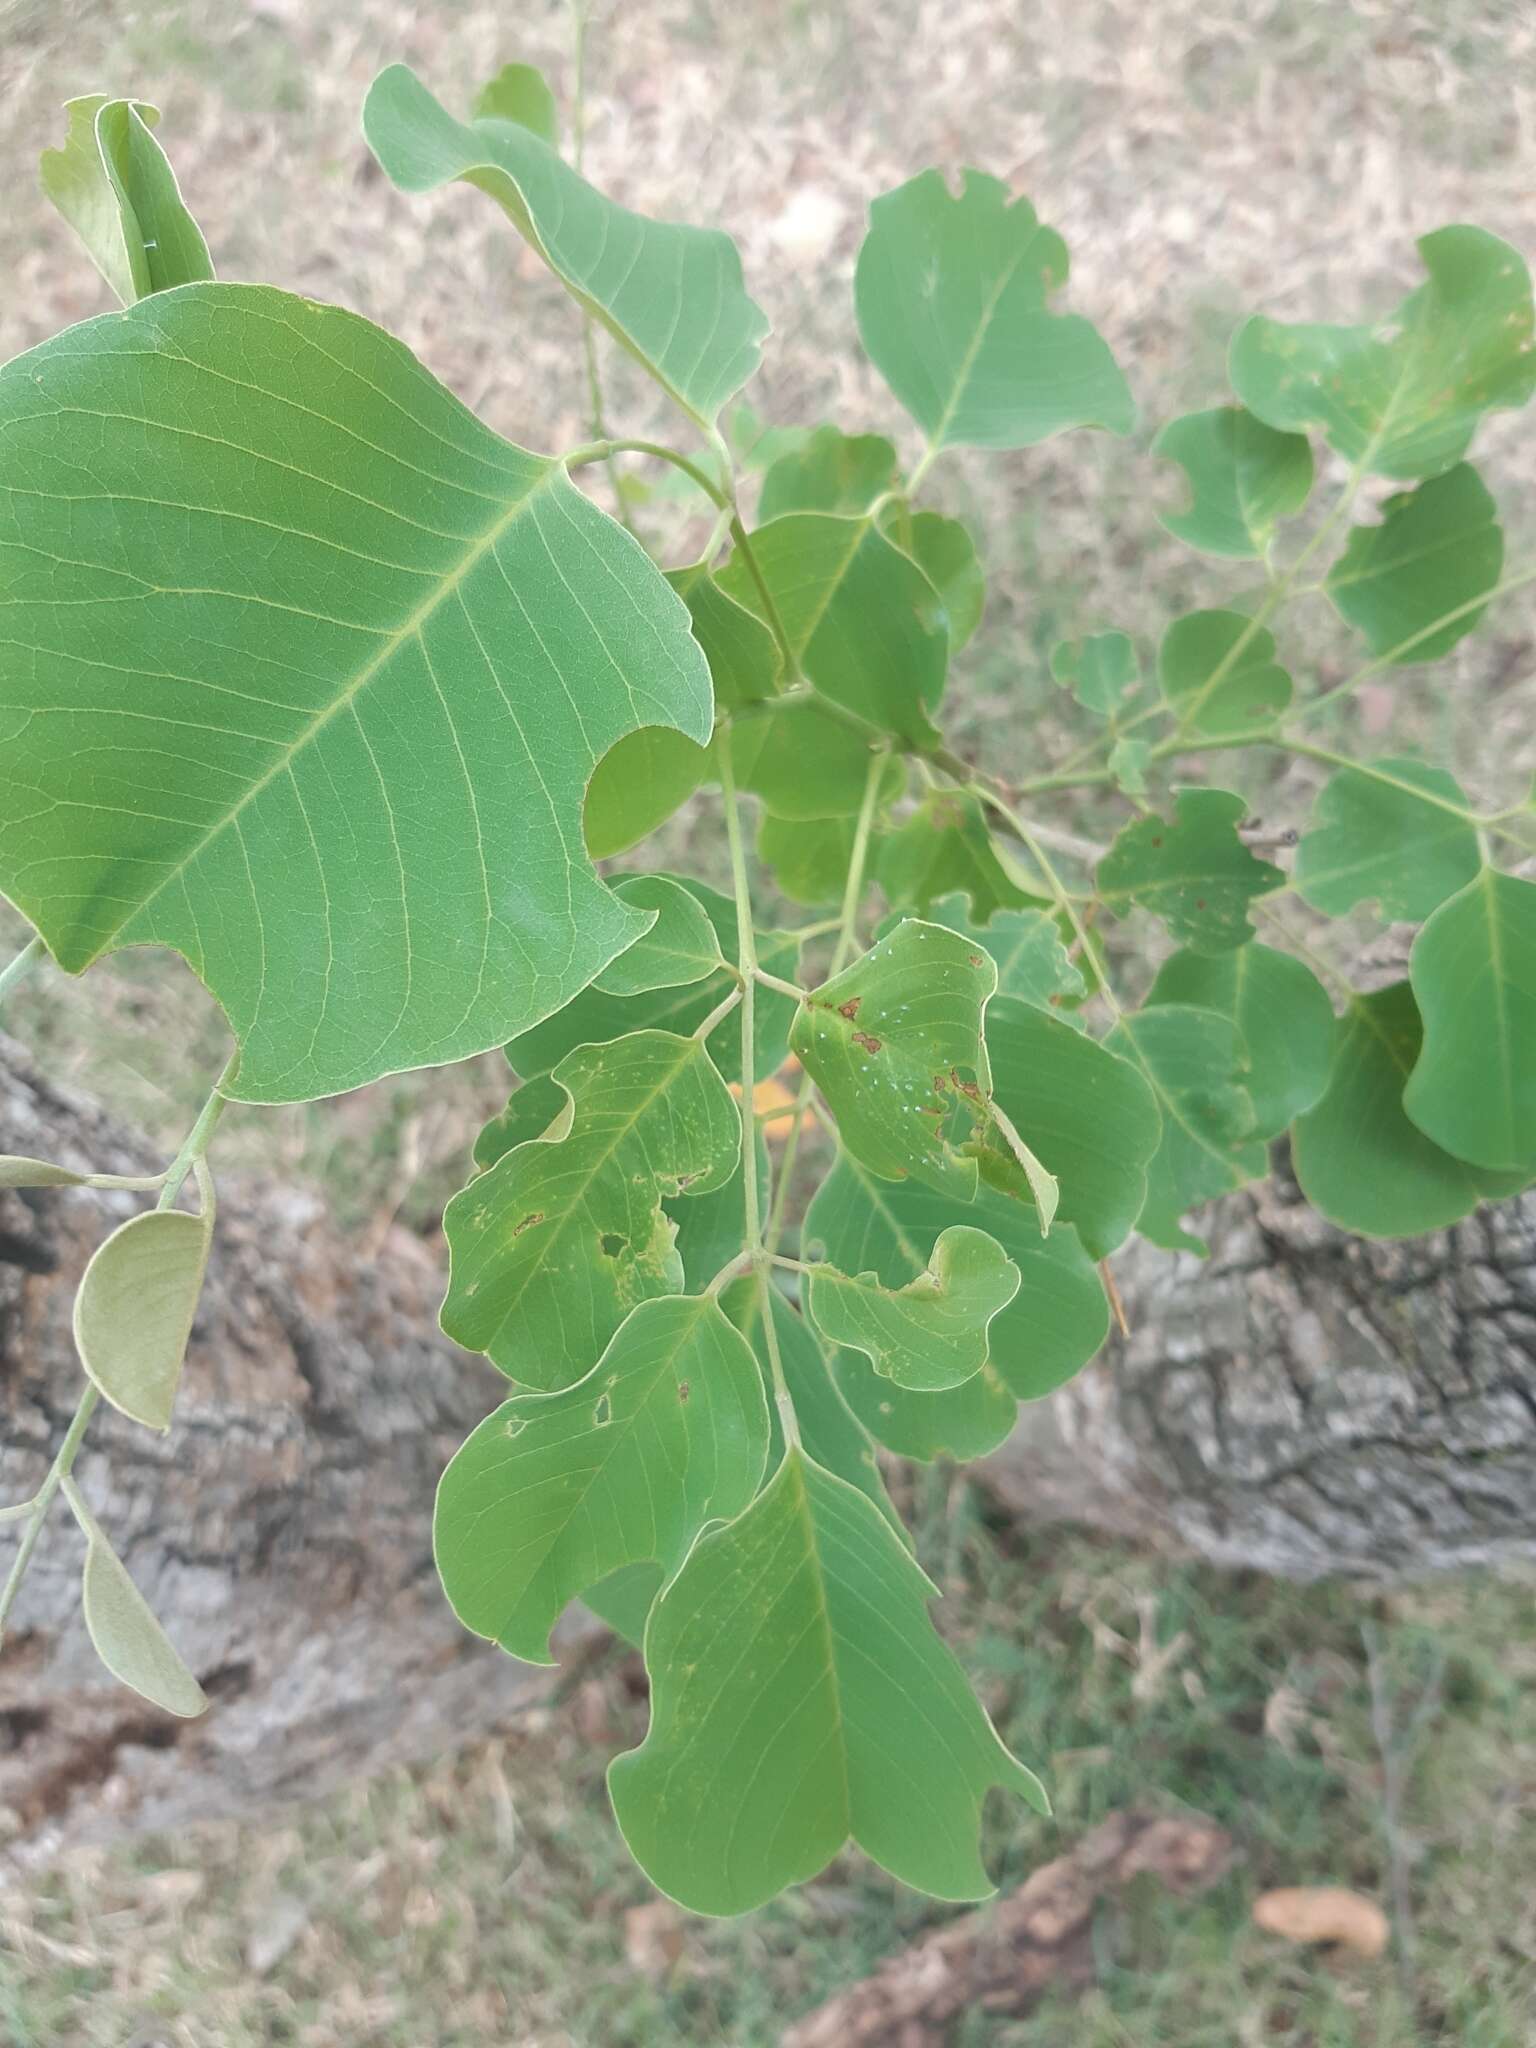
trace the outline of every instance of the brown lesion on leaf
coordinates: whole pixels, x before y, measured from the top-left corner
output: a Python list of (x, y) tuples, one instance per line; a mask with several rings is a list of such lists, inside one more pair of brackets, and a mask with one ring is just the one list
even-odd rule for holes
[(857, 995), (850, 998), (838, 1007), (838, 1014), (846, 1020), (851, 1022), (857, 1017), (863, 997)]
[(964, 1079), (957, 1068), (951, 1068), (949, 1078), (954, 1088), (979, 1108), (985, 1106), (985, 1098), (982, 1090), (976, 1082)]
[(970, 952), (967, 957), (971, 966), (978, 969), (982, 967), (983, 963), (983, 956), (975, 952)]
[(868, 1033), (856, 1030), (852, 1035), (853, 1043), (873, 1056), (881, 1051), (882, 1041)]
[(691, 1392), (691, 1386), (689, 1381), (685, 1379), (679, 1382), (677, 1392), (680, 1403), (685, 1403), (689, 1400)]
[(544, 1211), (535, 1211), (527, 1213), (514, 1227), (511, 1234), (514, 1239), (521, 1235), (525, 1230), (538, 1224), (544, 1220)]

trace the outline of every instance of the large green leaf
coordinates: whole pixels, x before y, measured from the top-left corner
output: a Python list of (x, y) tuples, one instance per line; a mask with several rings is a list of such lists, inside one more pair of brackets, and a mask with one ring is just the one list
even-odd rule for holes
[(692, 985), (719, 971), (722, 963), (716, 931), (697, 897), (668, 875), (658, 874), (620, 878), (614, 885), (614, 893), (633, 908), (654, 913), (655, 923), (596, 977), (593, 986), (608, 995), (628, 996)]
[(1185, 788), (1176, 794), (1176, 821), (1171, 824), (1157, 816), (1141, 819), (1122, 830), (1097, 866), (1098, 894), (1116, 910), (1133, 903), (1161, 918), (1176, 939), (1200, 953), (1217, 953), (1242, 945), (1254, 935), (1247, 906), (1256, 897), (1283, 886), (1285, 877), (1277, 867), (1257, 859), (1238, 837), (1236, 828), (1248, 811), (1244, 798), (1227, 791)]
[(1536, 387), (1531, 281), (1524, 262), (1511, 246), (1478, 228), (1456, 225), (1428, 234), (1417, 245), (1429, 278), (1384, 321), (1364, 326), (1284, 324), (1259, 315), (1245, 323), (1233, 341), (1230, 368), (1236, 394), (1256, 416), (1281, 431), (1319, 428), (1338, 453), (1384, 476), (1417, 480), (1446, 470), (1464, 454), (1485, 411), (1522, 406)]
[(1272, 1140), (1318, 1100), (1327, 1084), (1333, 1051), (1335, 1017), (1326, 991), (1302, 960), (1256, 943), (1213, 957), (1182, 950), (1164, 962), (1145, 1001), (1150, 1005), (1174, 1003), (1217, 1013), (1234, 1023), (1249, 1056), (1245, 1083), (1252, 1101), (1255, 1139)]
[(294, 1100), (485, 1049), (556, 1009), (644, 928), (592, 872), (581, 841), (581, 801), (595, 761), (624, 733), (644, 723), (709, 736), (709, 679), (682, 607), (639, 547), (576, 490), (560, 467), (512, 447), (484, 428), (394, 340), (353, 315), (259, 286), (189, 285), (71, 330), (0, 370), (0, 424), (8, 454), (0, 494), (0, 569), (9, 653), (0, 676), (0, 883), (72, 972), (115, 947), (153, 941), (181, 951), (225, 1008), (243, 1049), (232, 1092), (245, 1100)]
[(615, 1761), (608, 1774), (614, 1811), (626, 1840), (652, 1882), (692, 1911), (741, 1913), (822, 1870), (849, 1837), (897, 1878), (940, 1898), (978, 1898), (991, 1892), (977, 1844), (982, 1803), (992, 1784), (1012, 1789), (1044, 1813), (1047, 1803), (1037, 1780), (1003, 1747), (925, 1611), (935, 1590), (868, 1497), (792, 1448), (763, 1494), (738, 1519), (702, 1536), (651, 1612), (645, 1639), (653, 1718), (645, 1744)]
[[(1503, 568), (1504, 540), (1494, 501), (1471, 464), (1463, 463), (1413, 489), (1385, 500), (1381, 523), (1353, 528), (1347, 546), (1327, 576), (1326, 590), (1341, 615), (1362, 632), (1373, 654), (1412, 664), (1437, 659), (1476, 627), (1486, 608), (1473, 602), (1496, 588)], [(1440, 619), (1448, 620), (1439, 630), (1429, 631)]]
[(980, 1371), (988, 1358), (988, 1333), (992, 1320), (1019, 1291), (1020, 1274), (995, 1239), (970, 1225), (952, 1225), (938, 1235), (924, 1271), (898, 1291), (885, 1288), (875, 1273), (845, 1274), (826, 1262), (816, 1266), (807, 1280), (807, 1307), (812, 1320), (828, 1342), (863, 1352), (879, 1374), (915, 1391), (935, 1391), (962, 1383)]
[(968, 918), (966, 899), (957, 895), (933, 903), (926, 911), (931, 920), (957, 932), (990, 953), (998, 969), (998, 995), (1016, 996), (1039, 1007), (1054, 1009), (1060, 1001), (1078, 1002), (1087, 994), (1085, 980), (1068, 955), (1056, 919), (1043, 910), (1031, 908), (997, 910), (984, 923)]
[(1500, 1179), (1447, 1154), (1411, 1122), (1404, 1110), (1404, 1087), (1421, 1049), (1422, 1026), (1410, 984), (1403, 982), (1356, 997), (1338, 1024), (1329, 1086), (1313, 1109), (1298, 1119), (1292, 1133), (1292, 1163), (1302, 1191), (1321, 1213), (1344, 1229), (1381, 1238), (1410, 1237), (1447, 1226), (1469, 1213), (1482, 1198), (1515, 1191), (1520, 1177)]
[(77, 1352), (88, 1376), (112, 1404), (131, 1419), (158, 1430), (168, 1430), (208, 1258), (212, 1217), (167, 1208), (130, 1217), (97, 1248), (83, 1274), (73, 1308), (73, 1330)]
[(67, 101), (68, 129), (63, 147), (41, 153), (40, 176), (44, 192), (78, 235), (95, 265), (124, 306), (169, 287), (212, 279), (214, 271), (202, 233), (183, 203), (173, 170), (151, 131), (159, 123), (158, 109), (144, 103), (93, 95)]
[(1480, 1168), (1526, 1175), (1536, 1170), (1536, 883), (1487, 869), (1435, 912), (1415, 939), (1410, 958), (1410, 978), (1423, 1020), (1424, 1043), (1403, 1098), (1412, 1122), (1444, 1149)]
[(648, 1029), (607, 1044), (581, 1046), (562, 1061), (553, 1074), (572, 1102), (570, 1130), (553, 1141), (535, 1139), (507, 1152), (449, 1203), (443, 1222), (450, 1253), (450, 1282), (441, 1317), (445, 1332), (468, 1349), (486, 1352), (509, 1376), (541, 1390), (565, 1387), (585, 1374), (638, 1301), (679, 1291), (684, 1280), (671, 1223), (660, 1206), (661, 1196), (708, 1190), (730, 1179), (742, 1128), (736, 1106), (699, 1040)]
[(426, 192), (458, 179), (476, 186), (494, 199), (569, 291), (701, 424), (712, 424), (722, 403), (755, 373), (767, 322), (744, 288), (738, 252), (724, 233), (650, 221), (604, 198), (530, 129), (496, 117), (463, 123), (452, 117), (404, 64), (383, 70), (368, 92), (363, 111), (364, 135), (386, 173), (403, 191)]
[(1248, 1088), (1247, 1054), (1239, 1033), (1229, 1017), (1186, 1005), (1165, 1004), (1125, 1015), (1105, 1043), (1140, 1067), (1156, 1096), (1162, 1119), (1162, 1139), (1148, 1169), (1148, 1195), (1137, 1225), (1141, 1234), (1165, 1248), (1207, 1252), (1205, 1242), (1184, 1229), (1180, 1220), (1188, 1211), (1265, 1173), (1267, 1163), (1264, 1148), (1255, 1138), (1255, 1110)]
[(621, 1325), (592, 1371), (563, 1392), (515, 1395), (482, 1422), (450, 1461), (438, 1489), (433, 1530), (436, 1561), (450, 1602), (464, 1625), (528, 1662), (550, 1663), (549, 1633), (568, 1602), (623, 1567), (654, 1561), (670, 1572), (707, 1520), (735, 1515), (753, 1498), (765, 1469), (770, 1434), (761, 1376), (751, 1349), (712, 1299), (670, 1296), (641, 1302)]
[(935, 448), (961, 443), (998, 448), (1026, 447), (1071, 426), (1093, 425), (1128, 433), (1135, 419), (1131, 395), (1107, 345), (1087, 319), (1050, 313), (1047, 299), (1067, 280), (1068, 254), (1059, 235), (1042, 225), (1026, 199), (1011, 200), (999, 179), (967, 169), (959, 197), (951, 194), (941, 173), (931, 169), (874, 202), (855, 273), (855, 300), (861, 339), (873, 362)]
[(967, 1197), (977, 1188), (977, 1163), (953, 1150), (948, 1126), (959, 1099), (983, 1116), (989, 1080), (982, 1030), (983, 1011), (996, 986), (996, 969), (989, 957), (944, 927), (908, 919), (837, 975), (806, 996), (791, 1025), (790, 1046), (831, 1107), (846, 1147), (874, 1172), (894, 1180), (916, 1173)]
[(817, 428), (801, 446), (780, 456), (764, 474), (758, 517), (765, 524), (785, 513), (811, 511), (847, 515), (862, 514), (895, 483), (897, 456), (893, 444), (882, 435), (847, 435), (832, 424)]
[(969, 901), (972, 918), (984, 925), (999, 908), (1024, 906), (1036, 900), (1019, 883), (991, 837), (981, 803), (964, 791), (947, 790), (930, 794), (898, 829), (886, 836), (880, 848), (877, 869), (881, 886), (894, 907), (926, 911), (934, 901), (961, 891)]
[(1306, 903), (1330, 916), (1342, 916), (1360, 901), (1375, 900), (1383, 920), (1421, 920), (1479, 873), (1482, 863), (1478, 836), (1462, 790), (1447, 770), (1408, 759), (1391, 758), (1341, 769), (1324, 785), (1317, 798), (1311, 826), (1298, 843), (1294, 874), (1295, 886)]
[(1187, 511), (1157, 515), (1167, 530), (1199, 550), (1222, 556), (1253, 558), (1263, 553), (1277, 523), (1300, 512), (1310, 494), (1314, 473), (1311, 446), (1304, 435), (1278, 432), (1241, 407), (1227, 406), (1182, 416), (1162, 428), (1151, 451), (1177, 463), (1187, 477), (1192, 500)]
[(1159, 673), (1164, 693), (1183, 722), (1198, 733), (1214, 736), (1270, 724), (1289, 706), (1292, 693), (1291, 677), (1276, 661), (1274, 636), (1240, 613), (1226, 610), (1201, 610), (1174, 621), (1163, 636), (1159, 651)]

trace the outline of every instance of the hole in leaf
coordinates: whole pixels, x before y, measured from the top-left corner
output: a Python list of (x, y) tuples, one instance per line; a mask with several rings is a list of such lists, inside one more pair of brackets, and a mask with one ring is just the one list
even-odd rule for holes
[(509, 1438), (514, 1437), (521, 1433), (526, 1426), (526, 1419), (515, 1415), (507, 1418), (503, 1425), (504, 1432)]
[(606, 1257), (615, 1258), (626, 1248), (626, 1238), (614, 1233), (603, 1233), (599, 1241), (601, 1253)]
[(611, 1402), (609, 1396), (606, 1392), (598, 1398), (593, 1411), (593, 1423), (595, 1427), (604, 1427), (612, 1420)]

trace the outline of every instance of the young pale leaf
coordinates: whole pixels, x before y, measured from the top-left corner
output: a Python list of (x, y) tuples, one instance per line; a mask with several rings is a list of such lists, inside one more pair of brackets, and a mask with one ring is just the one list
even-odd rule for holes
[(855, 303), (862, 344), (892, 390), (937, 449), (957, 443), (1009, 449), (1035, 444), (1067, 428), (1090, 425), (1128, 433), (1135, 420), (1130, 391), (1105, 342), (1087, 319), (1050, 313), (1047, 299), (1067, 281), (1068, 253), (1059, 235), (1042, 225), (1026, 199), (1012, 201), (998, 179), (967, 169), (959, 197), (952, 196), (941, 173), (931, 169), (875, 202), (856, 266)]
[(1000, 857), (987, 826), (985, 811), (977, 799), (960, 790), (947, 790), (929, 795), (897, 830), (887, 836), (880, 848), (877, 871), (881, 886), (894, 906), (926, 912), (935, 900), (963, 892), (975, 921), (986, 924), (999, 909), (1026, 906), (1037, 900), (1021, 887)]
[[(927, 913), (931, 920), (952, 930), (989, 952), (998, 970), (998, 995), (1015, 996), (1040, 1008), (1055, 1009), (1058, 1001), (1080, 1002), (1088, 993), (1083, 977), (1068, 955), (1055, 917), (1040, 909), (998, 910), (984, 924), (969, 919), (965, 897), (956, 894), (932, 904)], [(880, 928), (881, 937), (899, 921), (894, 918)]]
[(913, 511), (904, 504), (892, 505), (881, 518), (886, 535), (917, 562), (942, 600), (947, 615), (951, 652), (958, 652), (973, 636), (984, 614), (986, 581), (970, 534), (961, 522), (930, 510)]
[(1528, 1175), (1536, 1169), (1536, 883), (1484, 868), (1474, 881), (1435, 911), (1416, 938), (1410, 957), (1410, 978), (1423, 1020), (1424, 1042), (1405, 1092), (1403, 1106), (1415, 1125), (1440, 1146), (1478, 1168)]
[(977, 1163), (953, 1150), (947, 1126), (959, 1102), (982, 1118), (989, 1081), (981, 1018), (997, 982), (992, 960), (953, 931), (915, 920), (905, 920), (868, 952), (804, 999), (791, 1026), (790, 1047), (825, 1096), (849, 1150), (875, 1173), (896, 1180), (915, 1173), (966, 1198), (977, 1189)]
[(980, 1371), (988, 1356), (988, 1333), (993, 1319), (1019, 1291), (1020, 1274), (996, 1240), (968, 1224), (946, 1228), (936, 1240), (925, 1270), (897, 1292), (886, 1289), (873, 1271), (850, 1276), (823, 1262), (808, 1277), (807, 1306), (811, 1319), (828, 1342), (865, 1353), (877, 1373), (915, 1391), (936, 1391), (962, 1383)]
[(576, 490), (560, 467), (514, 448), (484, 428), (395, 341), (357, 316), (260, 286), (189, 285), (73, 329), (0, 370), (0, 423), (8, 453), (0, 500), (0, 574), (11, 654), (0, 677), (0, 881), (70, 972), (125, 944), (162, 943), (182, 953), (225, 1008), (242, 1046), (234, 1093), (249, 1101), (293, 1100), (349, 1089), (381, 1074), (472, 1055), (559, 1007), (645, 927), (592, 872), (579, 836), (582, 795), (598, 757), (641, 723), (710, 735), (709, 678), (683, 609), (639, 546)]
[(583, 835), (587, 850), (592, 859), (605, 859), (630, 850), (663, 824), (708, 778), (712, 769), (708, 749), (669, 727), (644, 727), (621, 738), (599, 761), (588, 784), (582, 813)]
[(535, 66), (509, 62), (480, 89), (473, 106), (473, 119), (507, 121), (530, 131), (553, 149), (558, 147), (558, 115), (553, 94), (543, 75)]
[(432, 1530), (437, 1564), (449, 1601), (465, 1626), (528, 1662), (551, 1663), (550, 1632), (567, 1603), (621, 1568), (653, 1560), (670, 1573), (707, 1520), (738, 1514), (758, 1491), (769, 1451), (768, 1417), (761, 1376), (751, 1349), (714, 1301), (697, 1296), (644, 1300), (629, 1314), (590, 1373), (565, 1391), (513, 1396), (484, 1421), (456, 1453), (440, 1481)]
[(823, 1869), (849, 1837), (898, 1879), (944, 1899), (979, 1898), (991, 1893), (977, 1843), (982, 1803), (992, 1784), (1012, 1789), (1043, 1813), (1046, 1799), (1037, 1779), (1003, 1747), (925, 1611), (935, 1590), (868, 1497), (792, 1448), (763, 1494), (738, 1519), (701, 1537), (652, 1610), (645, 1637), (653, 1716), (646, 1743), (613, 1763), (608, 1779), (616, 1818), (629, 1846), (653, 1883), (691, 1911), (741, 1913)]
[[(995, 1099), (1059, 1180), (1058, 1220), (1075, 1225), (1083, 1244), (1096, 1260), (1106, 1256), (1127, 1238), (1142, 1211), (1147, 1195), (1147, 1169), (1161, 1141), (1161, 1118), (1153, 1090), (1138, 1067), (1051, 1014), (1017, 999), (1000, 997), (989, 1007), (986, 1032)], [(1014, 1191), (1017, 1169), (993, 1142), (982, 1169), (990, 1183)]]
[[(872, 735), (839, 718), (814, 697), (782, 702), (762, 702), (735, 714), (730, 733), (733, 772), (738, 788), (758, 796), (773, 816), (800, 822), (854, 816), (861, 807), (870, 772)], [(883, 771), (882, 801), (893, 800), (905, 788), (905, 764), (892, 754)]]
[(1213, 957), (1182, 950), (1164, 963), (1145, 1001), (1150, 1005), (1173, 1003), (1210, 1011), (1232, 1020), (1246, 1048), (1249, 1066), (1245, 1081), (1254, 1107), (1254, 1138), (1264, 1141), (1277, 1137), (1296, 1117), (1313, 1107), (1327, 1086), (1333, 1051), (1335, 1018), (1326, 990), (1301, 960), (1256, 943)]
[(1495, 590), (1503, 568), (1504, 540), (1494, 501), (1471, 464), (1462, 463), (1413, 490), (1386, 499), (1381, 523), (1353, 528), (1347, 546), (1327, 576), (1326, 589), (1339, 613), (1363, 634), (1373, 654), (1408, 664), (1439, 658), (1476, 627), (1486, 606), (1474, 602)]
[(71, 1480), (62, 1481), (66, 1498), (88, 1541), (82, 1580), (82, 1607), (88, 1633), (100, 1659), (114, 1677), (154, 1705), (177, 1717), (192, 1718), (204, 1713), (209, 1703), (204, 1691), (171, 1643)]
[(1235, 831), (1248, 809), (1242, 796), (1215, 789), (1186, 789), (1177, 793), (1174, 824), (1155, 816), (1137, 821), (1120, 832), (1096, 870), (1099, 894), (1112, 909), (1132, 903), (1162, 919), (1177, 940), (1201, 953), (1217, 953), (1242, 945), (1254, 935), (1246, 907), (1256, 897), (1280, 887), (1286, 878), (1278, 868), (1253, 856)]
[(211, 1219), (172, 1209), (147, 1211), (126, 1221), (99, 1246), (85, 1269), (74, 1303), (73, 1327), (76, 1346), (86, 1373), (109, 1402), (134, 1421), (163, 1432), (168, 1429), (208, 1258)]
[(1142, 678), (1135, 642), (1122, 631), (1109, 631), (1055, 644), (1049, 663), (1054, 682), (1070, 691), (1084, 708), (1106, 719), (1117, 714), (1136, 691)]
[(1358, 902), (1375, 900), (1383, 920), (1421, 920), (1480, 873), (1482, 862), (1478, 836), (1462, 789), (1446, 770), (1408, 759), (1392, 758), (1341, 769), (1324, 785), (1316, 800), (1311, 827), (1300, 839), (1295, 862), (1295, 885), (1303, 900), (1328, 916), (1342, 916)]
[(1289, 705), (1292, 693), (1291, 677), (1275, 660), (1274, 636), (1238, 612), (1205, 609), (1176, 620), (1165, 633), (1159, 649), (1159, 673), (1164, 693), (1182, 720), (1198, 733), (1213, 736), (1271, 724)]
[(783, 659), (772, 631), (760, 616), (728, 594), (704, 562), (667, 572), (667, 579), (688, 606), (692, 630), (709, 664), (717, 708), (730, 712), (772, 696), (781, 685)]
[(715, 928), (695, 895), (665, 874), (625, 877), (614, 883), (614, 893), (633, 908), (655, 913), (653, 926), (615, 959), (596, 978), (593, 986), (607, 995), (630, 996), (655, 990), (689, 986), (719, 972), (723, 964)]
[(1242, 403), (1271, 426), (1285, 431), (1318, 428), (1340, 455), (1381, 475), (1412, 480), (1437, 475), (1463, 456), (1485, 411), (1523, 406), (1536, 387), (1531, 281), (1524, 262), (1510, 245), (1474, 226), (1450, 226), (1425, 236), (1416, 244), (1429, 278), (1386, 320), (1367, 327), (1285, 324), (1258, 315), (1239, 329), (1232, 346), (1229, 374)]
[(382, 71), (369, 90), (363, 110), (364, 135), (387, 176), (402, 190), (420, 193), (460, 179), (487, 193), (582, 306), (602, 323), (684, 409), (705, 426), (712, 425), (722, 404), (755, 373), (768, 322), (744, 289), (739, 254), (724, 233), (650, 221), (604, 198), (533, 132), (499, 118), (462, 123), (447, 112), (408, 67), (396, 64)]
[(1265, 1150), (1255, 1137), (1255, 1109), (1249, 1092), (1246, 1051), (1232, 1019), (1200, 1008), (1169, 1004), (1144, 1009), (1123, 1018), (1106, 1041), (1107, 1046), (1139, 1066), (1155, 1094), (1162, 1119), (1162, 1138), (1148, 1169), (1148, 1195), (1137, 1226), (1143, 1236), (1168, 1249), (1187, 1249), (1205, 1256), (1208, 1246), (1181, 1226), (1184, 1213), (1265, 1173)]
[(567, 1387), (589, 1370), (635, 1304), (682, 1288), (682, 1267), (660, 1197), (716, 1187), (730, 1177), (741, 1134), (737, 1108), (699, 1040), (647, 1029), (607, 1044), (581, 1046), (562, 1060), (553, 1077), (574, 1105), (569, 1132), (554, 1142), (527, 1141), (506, 1154), (450, 1201), (443, 1220), (450, 1253), (450, 1280), (441, 1318), (445, 1333), (469, 1349), (483, 1351), (508, 1375), (540, 1390)]
[(51, 1187), (78, 1187), (86, 1184), (90, 1175), (51, 1163), (21, 1155), (0, 1155), (0, 1189), (13, 1189)]
[(1205, 553), (1250, 559), (1262, 554), (1277, 523), (1302, 511), (1315, 478), (1312, 454), (1306, 435), (1277, 431), (1241, 407), (1227, 406), (1182, 416), (1163, 428), (1152, 444), (1152, 452), (1180, 465), (1192, 491), (1189, 509), (1180, 513), (1158, 512), (1159, 520), (1172, 534)]
[(568, 1133), (572, 1104), (565, 1090), (547, 1073), (529, 1080), (514, 1089), (505, 1108), (483, 1126), (472, 1149), (475, 1165), (486, 1169), (518, 1145), (537, 1139), (556, 1140)]
[(790, 512), (821, 512), (842, 515), (861, 515), (895, 483), (897, 458), (893, 444), (881, 435), (848, 436), (831, 424), (817, 428), (801, 446), (780, 456), (767, 471), (762, 486), (758, 516), (763, 524)]
[(1314, 1108), (1296, 1121), (1292, 1136), (1292, 1160), (1298, 1183), (1313, 1206), (1342, 1229), (1380, 1238), (1410, 1237), (1445, 1227), (1470, 1213), (1480, 1200), (1517, 1191), (1521, 1177), (1501, 1179), (1451, 1156), (1422, 1133), (1404, 1112), (1404, 1086), (1421, 1051), (1422, 1026), (1411, 986), (1404, 982), (1356, 997), (1338, 1024), (1328, 1088)]
[[(948, 633), (941, 598), (916, 563), (892, 544), (869, 518), (846, 518), (820, 513), (790, 513), (758, 528), (750, 538), (753, 553), (799, 669), (816, 690), (865, 722), (873, 733), (888, 732), (922, 750), (937, 745), (939, 737), (930, 717), (942, 694), (948, 658)], [(765, 605), (758, 583), (737, 551), (717, 578), (725, 593), (753, 612)]]
[(97, 269), (124, 305), (180, 284), (213, 279), (214, 271), (203, 236), (186, 208), (172, 168), (151, 132), (160, 120), (158, 109), (142, 103), (94, 95), (67, 101), (68, 129), (63, 148), (42, 152), (39, 174), (44, 192), (80, 238)]

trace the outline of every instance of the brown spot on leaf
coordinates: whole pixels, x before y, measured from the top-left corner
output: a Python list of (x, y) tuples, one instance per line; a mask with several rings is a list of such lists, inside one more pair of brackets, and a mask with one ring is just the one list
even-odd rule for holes
[(983, 1101), (982, 1091), (976, 1083), (963, 1080), (957, 1069), (951, 1069), (950, 1076), (951, 1081), (956, 1090), (978, 1105)]
[(685, 1403), (690, 1399), (691, 1388), (690, 1381), (682, 1380), (678, 1386), (678, 1398), (681, 1403)]
[(838, 1014), (848, 1021), (853, 1021), (857, 1016), (862, 1000), (861, 996), (855, 996), (838, 1006)]
[(544, 1212), (535, 1211), (528, 1214), (515, 1225), (511, 1235), (514, 1239), (520, 1235), (528, 1228), (538, 1224), (544, 1220)]
[(852, 1041), (871, 1055), (878, 1054), (881, 1049), (881, 1040), (865, 1032), (854, 1032)]
[(1150, 838), (1149, 844), (1154, 848), (1160, 848), (1163, 843), (1162, 835), (1156, 835)]
[(983, 956), (978, 953), (972, 952), (968, 954), (969, 963), (976, 968), (980, 968), (983, 964)]

